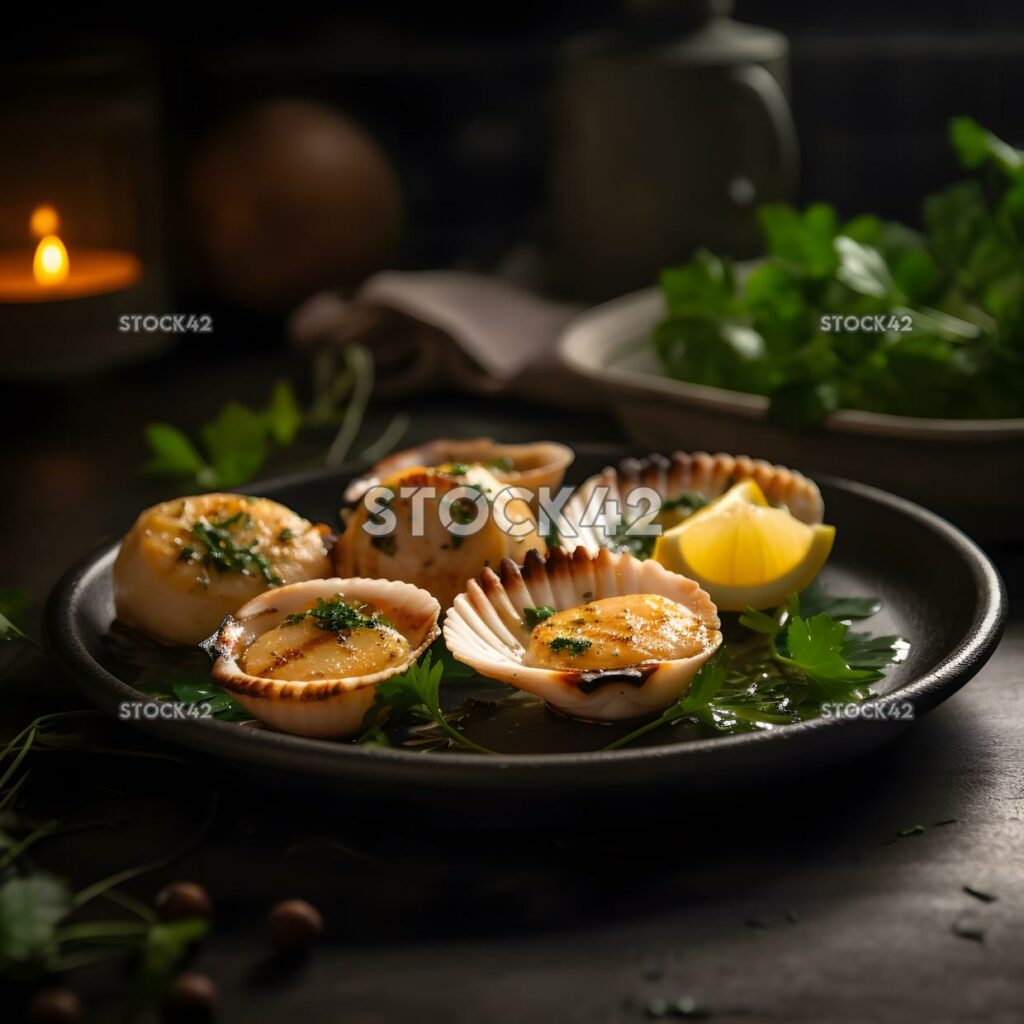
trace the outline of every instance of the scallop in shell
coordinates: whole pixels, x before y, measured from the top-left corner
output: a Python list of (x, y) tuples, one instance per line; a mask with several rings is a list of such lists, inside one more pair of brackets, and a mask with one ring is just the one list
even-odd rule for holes
[(122, 542), (113, 569), (114, 596), (119, 619), (164, 641), (191, 647), (209, 636), (225, 616), (268, 588), (329, 575), (333, 571), (329, 554), (334, 540), (326, 524), (313, 524), (281, 504), (267, 499), (224, 493), (211, 493), (166, 501), (143, 511)]
[(470, 579), (489, 566), (498, 566), (505, 557), (521, 562), (529, 550), (547, 551), (546, 541), (539, 532), (533, 512), (516, 488), (506, 485), (480, 466), (466, 466), (448, 470), (417, 467), (397, 472), (366, 492), (355, 508), (335, 548), (335, 567), (338, 575), (398, 579), (423, 587), (447, 607)]
[(429, 593), (408, 583), (386, 580), (334, 578), (296, 583), (261, 594), (226, 619), (206, 646), (217, 657), (212, 674), (255, 718), (283, 732), (312, 737), (347, 737), (359, 731), (365, 714), (373, 702), (377, 684), (408, 669), (438, 635), (439, 603)]
[(559, 711), (584, 720), (608, 721), (632, 718), (663, 710), (686, 691), (695, 674), (723, 642), (717, 612), (709, 596), (693, 581), (664, 569), (660, 564), (603, 549), (593, 554), (579, 547), (571, 554), (555, 550), (545, 558), (531, 552), (521, 568), (511, 561), (503, 562), (497, 573), (489, 569), (467, 585), (447, 613), (443, 629), (446, 643), (453, 656), (481, 673), (537, 695)]
[(436, 467), (454, 464), (481, 465), (502, 483), (521, 487), (535, 494), (542, 487), (558, 489), (575, 456), (572, 449), (560, 443), (548, 441), (514, 444), (500, 443), (486, 437), (468, 440), (439, 439), (392, 454), (375, 464), (368, 474), (353, 481), (345, 491), (346, 503), (354, 504), (372, 486), (400, 471), (417, 467)]
[[(800, 521), (811, 525), (823, 522), (824, 506), (820, 491), (814, 481), (792, 469), (742, 455), (675, 452), (670, 455), (653, 454), (641, 459), (629, 458), (585, 480), (566, 505), (558, 522), (561, 546), (568, 550), (578, 545), (592, 551), (605, 547), (647, 556), (655, 538), (635, 529), (640, 521), (669, 529), (737, 483), (753, 479), (771, 504), (784, 507)], [(651, 500), (640, 498), (641, 493), (648, 495)]]

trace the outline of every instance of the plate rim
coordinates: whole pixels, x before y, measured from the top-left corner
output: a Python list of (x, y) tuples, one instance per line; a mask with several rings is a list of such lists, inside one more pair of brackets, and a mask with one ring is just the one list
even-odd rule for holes
[[(778, 748), (780, 740), (808, 737), (866, 725), (863, 719), (817, 717), (781, 728), (610, 751), (486, 755), (460, 751), (443, 756), (426, 756), (421, 752), (390, 748), (367, 748), (332, 740), (302, 737), (216, 720), (134, 720), (127, 724), (194, 751), (228, 757), (262, 766), (283, 767), (296, 774), (381, 780), (404, 779), (413, 765), (422, 776), (422, 782), (510, 789), (536, 773), (599, 766), (630, 766), (699, 757), (717, 749), (724, 760), (731, 751)], [(970, 624), (954, 649), (933, 669), (889, 694), (871, 698), (864, 703), (883, 706), (905, 701), (925, 712), (967, 683), (987, 661), (1000, 641), (1008, 612), (1007, 592), (999, 573), (977, 543), (945, 519), (915, 503), (872, 486), (817, 473), (818, 482), (886, 506), (917, 521), (951, 545), (967, 565), (975, 583), (975, 606)], [(124, 700), (155, 702), (154, 698), (123, 681), (89, 654), (77, 625), (82, 593), (97, 573), (108, 572), (121, 540), (106, 540), (75, 562), (61, 577), (46, 600), (44, 630), (48, 650), (58, 667), (90, 701), (105, 710)], [(238, 493), (261, 493), (328, 480), (344, 480), (354, 467), (297, 472), (271, 478), (238, 489)], [(299, 767), (290, 759), (304, 756), (307, 763)]]

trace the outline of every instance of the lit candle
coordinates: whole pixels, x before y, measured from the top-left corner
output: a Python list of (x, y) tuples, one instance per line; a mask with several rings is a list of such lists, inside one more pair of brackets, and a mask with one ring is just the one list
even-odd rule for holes
[(33, 303), (78, 298), (121, 291), (135, 285), (142, 277), (142, 266), (136, 255), (124, 251), (105, 249), (76, 249), (70, 254), (58, 234), (59, 220), (53, 206), (43, 205), (34, 209), (29, 222), (30, 233), (39, 240), (34, 250), (0, 251), (0, 303)]

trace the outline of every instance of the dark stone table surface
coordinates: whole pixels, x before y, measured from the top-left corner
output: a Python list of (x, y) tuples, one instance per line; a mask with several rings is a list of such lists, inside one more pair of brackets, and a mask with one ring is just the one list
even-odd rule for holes
[[(451, 1024), (617, 1024), (652, 1019), (667, 1001), (721, 1022), (1016, 1022), (1024, 1019), (1024, 693), (1023, 548), (1005, 544), (991, 551), (1011, 590), (1011, 618), (1001, 647), (975, 680), (894, 744), (845, 769), (807, 776), (781, 791), (717, 803), (673, 802), (654, 821), (606, 820), (561, 830), (480, 834), (467, 807), (464, 824), (439, 828), (419, 819), (376, 820), (324, 796), (275, 795), (202, 764), (109, 756), (40, 756), (33, 783), (36, 798), (99, 825), (41, 843), (36, 861), (81, 883), (184, 848), (182, 859), (127, 886), (145, 900), (167, 881), (187, 876), (208, 885), (217, 907), (213, 930), (191, 963), (218, 982), (222, 1020), (256, 1024), (311, 1020), (372, 1024), (412, 1021)], [(141, 507), (175, 492), (175, 485), (142, 476), (141, 424), (154, 419), (196, 426), (230, 397), (262, 401), (279, 366), (269, 356), (253, 356), (222, 373), (180, 357), (68, 386), (2, 386), (3, 587), (26, 587), (35, 597), (27, 625), (36, 630), (44, 596), (67, 565), (99, 541), (124, 530)], [(411, 437), (483, 432), (514, 439), (552, 434), (571, 443), (618, 443), (622, 435), (611, 420), (494, 400), (439, 395), (413, 402)], [(263, 919), (272, 900), (305, 896), (323, 909), (326, 937), (307, 961), (287, 969), (268, 961)], [(80, 704), (75, 689), (38, 658), (5, 669), (0, 714), (4, 731), (38, 713)], [(115, 1020), (124, 977), (105, 968), (74, 977), (93, 1020)], [(270, 473), (315, 461), (322, 438), (269, 465)], [(153, 742), (114, 724), (110, 745), (137, 749)], [(365, 435), (386, 422), (390, 410), (374, 409)], [(986, 903), (964, 891), (965, 885), (998, 898)]]

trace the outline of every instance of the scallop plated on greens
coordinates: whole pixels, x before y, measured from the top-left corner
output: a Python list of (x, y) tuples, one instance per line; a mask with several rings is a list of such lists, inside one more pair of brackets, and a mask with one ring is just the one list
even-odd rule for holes
[[(557, 486), (573, 453), (548, 441), (519, 447), (480, 442), (456, 449), (470, 461), (451, 462), (457, 442), (440, 441), (410, 451), (444, 460), (435, 465), (380, 464), (348, 487), (344, 529), (336, 545), (330, 530), (273, 501), (223, 493), (176, 499), (144, 511), (125, 539), (113, 567), (117, 614), (110, 640), (118, 660), (130, 666), (135, 686), (160, 698), (195, 702), (220, 718), (304, 736), (425, 751), (498, 752), (473, 735), (476, 728), (505, 722), (511, 736), (523, 718), (546, 714), (563, 750), (618, 748), (649, 735), (666, 741), (781, 726), (817, 715), (828, 701), (860, 701), (908, 647), (901, 639), (853, 631), (850, 622), (879, 610), (874, 599), (830, 599), (815, 583), (836, 536), (815, 483), (798, 472), (745, 456), (682, 452), (625, 460), (564, 493), (556, 523), (522, 480), (530, 472)], [(479, 529), (462, 528), (479, 514)]]

